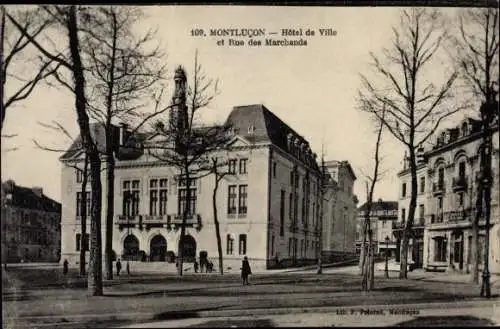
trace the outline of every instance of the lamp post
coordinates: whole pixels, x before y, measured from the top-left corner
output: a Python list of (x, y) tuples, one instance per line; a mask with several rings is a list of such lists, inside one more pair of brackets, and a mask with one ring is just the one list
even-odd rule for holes
[(385, 277), (388, 278), (389, 278), (388, 267), (388, 246), (390, 238), (387, 235), (385, 238), (386, 245), (385, 252), (385, 269), (384, 267)]

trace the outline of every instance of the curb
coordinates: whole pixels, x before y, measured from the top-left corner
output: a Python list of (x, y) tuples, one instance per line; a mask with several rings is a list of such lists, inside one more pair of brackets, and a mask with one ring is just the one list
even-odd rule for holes
[(417, 309), (421, 310), (428, 309), (435, 309), (436, 304), (441, 308), (489, 306), (496, 307), (500, 307), (500, 298), (486, 300), (483, 298), (477, 297), (466, 301), (423, 303), (387, 305), (389, 304), (375, 305), (337, 306), (280, 308), (217, 310), (198, 309), (175, 311), (170, 311), (159, 315), (158, 313), (126, 313), (86, 314), (29, 316), (20, 318), (8, 317), (3, 319), (4, 324), (11, 323), (15, 323), (16, 325), (41, 324), (67, 323), (74, 322), (79, 323), (82, 319), (86, 322), (133, 321), (136, 323), (145, 322), (166, 321), (186, 319), (222, 317), (266, 316), (305, 313), (321, 314), (322, 313), (334, 313), (338, 311), (343, 311), (366, 309), (386, 310), (391, 309)]

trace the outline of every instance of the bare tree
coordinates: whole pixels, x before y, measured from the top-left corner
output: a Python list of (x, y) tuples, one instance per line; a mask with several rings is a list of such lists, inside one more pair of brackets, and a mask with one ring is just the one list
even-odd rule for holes
[[(449, 73), (440, 71), (438, 67), (431, 65), (433, 59), (438, 59), (438, 55), (445, 33), (439, 13), (436, 9), (420, 8), (402, 10), (400, 26), (392, 29), (394, 34), (392, 48), (383, 50), (383, 60), (371, 54), (377, 80), (361, 76), (363, 88), (359, 93), (359, 98), (363, 108), (380, 120), (396, 140), (402, 143), (408, 149), (411, 178), (411, 198), (409, 207), (408, 216), (403, 233), (400, 278), (407, 278), (407, 264), (409, 236), (413, 225), (416, 206), (417, 190), (416, 151), (424, 145), (440, 125), (443, 120), (469, 105), (453, 106), (449, 103), (453, 95), (452, 88), (457, 77), (457, 72), (453, 70)], [(436, 76), (445, 77), (443, 83), (429, 82), (430, 76), (424, 76), (432, 72), (439, 72)], [(385, 116), (383, 120), (381, 114), (382, 105), (385, 105)]]
[[(381, 113), (375, 146), (374, 159), (374, 168), (373, 175), (369, 177), (366, 183), (367, 200), (366, 205), (366, 209), (364, 210), (363, 239), (362, 251), (364, 258), (362, 272), (363, 276), (362, 283), (362, 291), (371, 291), (374, 287), (374, 258), (373, 231), (371, 223), (371, 216), (373, 196), (376, 184), (381, 178), (380, 167), (380, 149), (382, 134), (384, 127), (383, 119), (385, 121), (385, 105), (382, 106)], [(365, 243), (366, 239), (369, 242), (367, 247)]]
[[(35, 39), (33, 35), (22, 26), (14, 17), (7, 13), (7, 17), (26, 38), (48, 59), (53, 61), (69, 72), (73, 76), (72, 86), (75, 96), (75, 105), (82, 144), (89, 158), (92, 194), (91, 219), (91, 239), (88, 280), (88, 293), (93, 296), (103, 295), (102, 272), (101, 211), (102, 201), (102, 188), (100, 174), (101, 162), (98, 148), (91, 134), (87, 103), (84, 68), (79, 36), (81, 19), (89, 19), (88, 15), (82, 15), (83, 8), (71, 6), (42, 6), (39, 14), (46, 14), (56, 24), (59, 31), (68, 36), (67, 45), (63, 50), (56, 54), (49, 50)], [(69, 51), (69, 56), (63, 55)]]
[(218, 93), (218, 82), (206, 76), (198, 62), (198, 57), (196, 52), (194, 63), (194, 69), (192, 83), (188, 88), (186, 84), (186, 78), (184, 70), (180, 67), (175, 72), (176, 91), (173, 100), (170, 119), (166, 125), (163, 121), (156, 121), (155, 128), (158, 136), (157, 141), (148, 147), (150, 154), (160, 161), (178, 169), (180, 173), (180, 183), (184, 185), (186, 190), (184, 209), (178, 209), (182, 219), (178, 251), (178, 274), (183, 275), (184, 246), (187, 222), (188, 217), (194, 216), (195, 209), (191, 209), (191, 194), (193, 190), (192, 186), (196, 181), (197, 170), (209, 161), (208, 155), (217, 150), (225, 143), (225, 138), (221, 138), (227, 131), (226, 126), (215, 125), (211, 126), (196, 126), (196, 117), (202, 109), (206, 108)]
[[(2, 106), (0, 113), (1, 120), (0, 127), (0, 131), (3, 131), (3, 126), (5, 119), (7, 110), (11, 108), (16, 103), (28, 98), (39, 82), (56, 72), (60, 65), (49, 59), (41, 59), (39, 67), (35, 70), (35, 74), (23, 72), (15, 72), (13, 68), (25, 67), (29, 66), (30, 59), (26, 58), (26, 51), (30, 42), (23, 33), (19, 33), (16, 27), (11, 24), (7, 19), (7, 15), (12, 15), (23, 28), (28, 33), (34, 38), (36, 38), (51, 25), (50, 20), (44, 19), (36, 15), (36, 11), (31, 9), (15, 9), (8, 13), (6, 6), (0, 5), (0, 12), (0, 102)], [(8, 83), (10, 91), (8, 96), (6, 93), (6, 86)]]
[[(497, 8), (475, 8), (473, 9), (461, 9), (458, 16), (458, 37), (452, 39), (456, 53), (455, 58), (460, 66), (460, 78), (464, 81), (466, 89), (471, 93), (473, 101), (492, 106), (492, 111), (498, 108), (495, 89), (498, 85), (499, 73), (498, 69), (499, 65), (499, 13)], [(487, 180), (486, 184), (477, 183), (476, 203), (475, 212), (472, 222), (472, 243), (471, 247), (472, 261), (472, 271), (471, 280), (475, 283), (479, 283), (479, 265), (480, 261), (479, 248), (479, 221), (483, 216), (488, 221), (490, 203), (486, 200), (491, 193), (491, 172), (491, 157), (486, 157), (481, 151), (480, 164), (481, 172), (484, 176), (481, 181)], [(491, 147), (491, 132), (489, 126), (492, 113), (481, 113), (483, 132), (483, 145), (487, 146), (480, 150), (485, 150)], [(489, 208), (484, 210), (483, 215), (483, 208)]]
[(107, 280), (113, 279), (113, 252), (112, 248), (113, 234), (115, 166), (115, 152), (118, 151), (115, 139), (115, 130), (114, 122), (118, 121), (137, 124), (133, 131), (138, 130), (150, 119), (169, 108), (160, 109), (156, 106), (153, 115), (145, 112), (144, 108), (150, 104), (149, 99), (153, 89), (158, 87), (166, 72), (163, 54), (158, 47), (148, 50), (155, 37), (155, 31), (149, 30), (139, 38), (135, 37), (133, 29), (134, 23), (144, 18), (143, 12), (140, 8), (124, 6), (104, 6), (93, 8), (91, 23), (84, 27), (86, 37), (85, 42), (84, 58), (87, 60), (88, 82), (90, 94), (89, 99), (90, 116), (103, 125), (105, 137), (106, 185), (105, 270)]

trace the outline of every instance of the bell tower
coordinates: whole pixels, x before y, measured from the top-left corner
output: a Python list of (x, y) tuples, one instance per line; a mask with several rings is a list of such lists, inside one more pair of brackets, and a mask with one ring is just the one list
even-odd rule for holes
[(179, 65), (175, 72), (174, 77), (174, 81), (175, 85), (174, 94), (172, 98), (172, 107), (170, 113), (170, 125), (171, 129), (177, 132), (182, 132), (187, 126), (188, 121), (188, 117), (186, 101), (186, 88), (187, 80), (186, 75), (184, 69)]

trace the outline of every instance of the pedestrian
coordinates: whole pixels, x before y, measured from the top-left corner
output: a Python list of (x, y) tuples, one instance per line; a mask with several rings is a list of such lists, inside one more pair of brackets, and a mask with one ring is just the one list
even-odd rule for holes
[(212, 273), (213, 267), (213, 262), (211, 261), (209, 261), (208, 265), (208, 269), (209, 273)]
[(247, 256), (245, 256), (242, 262), (241, 272), (242, 282), (243, 285), (247, 285), (249, 284), (248, 280), (248, 276), (251, 274), (252, 274), (250, 266), (248, 260)]
[(198, 265), (199, 267), (198, 262), (196, 259), (194, 262), (194, 269), (195, 273), (198, 273)]
[(63, 263), (63, 273), (65, 276), (68, 272), (68, 268), (69, 264), (66, 258)]
[(126, 271), (128, 276), (130, 276), (130, 268), (129, 261), (127, 261), (126, 266)]
[(121, 275), (120, 274), (121, 268), (122, 267), (120, 259), (119, 258), (116, 262), (116, 266), (117, 276)]

